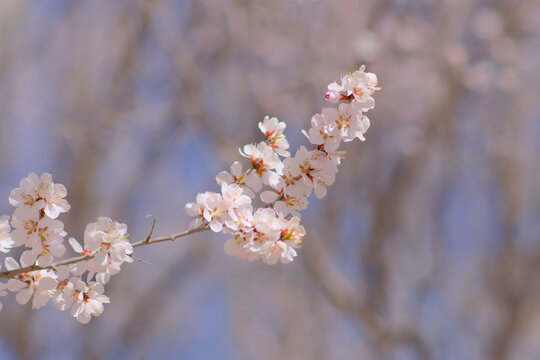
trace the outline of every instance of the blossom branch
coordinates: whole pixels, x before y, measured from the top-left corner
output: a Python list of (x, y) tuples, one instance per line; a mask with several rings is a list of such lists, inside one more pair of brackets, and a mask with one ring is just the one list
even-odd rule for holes
[[(20, 274), (49, 269), (53, 270), (61, 266), (70, 265), (90, 260), (94, 258), (96, 254), (89, 254), (58, 261), (49, 266), (32, 265), (15, 269), (8, 271), (0, 272), (0, 278), (12, 278)], [(167, 241), (174, 241), (179, 238), (208, 230), (209, 228), (208, 224), (204, 224), (196, 228), (162, 237), (147, 238), (132, 244), (133, 248), (144, 246)], [(154, 226), (152, 226), (153, 231)]]
[[(64, 185), (52, 183), (52, 176), (46, 173), (39, 177), (33, 173), (21, 181), (19, 187), (10, 192), (9, 203), (16, 208), (10, 219), (4, 217), (0, 219), (0, 252), (8, 253), (14, 247), (25, 247), (18, 263), (12, 256), (5, 259), (6, 272), (0, 272), (0, 278), (9, 279), (6, 283), (0, 282), (0, 296), (7, 295), (5, 289), (15, 292), (17, 301), (23, 305), (33, 297), (32, 306), (37, 309), (43, 306), (51, 299), (60, 310), (71, 308), (71, 313), (80, 323), (86, 323), (103, 312), (103, 304), (111, 302), (104, 292), (104, 285), (121, 270), (122, 263), (134, 261), (133, 251), (136, 247), (168, 241), (210, 229), (232, 235), (224, 246), (225, 253), (254, 261), (260, 260), (267, 264), (286, 263), (293, 261), (306, 233), (301, 223), (299, 211), (307, 209), (312, 192), (319, 200), (327, 195), (327, 187), (334, 183), (339, 166), (346, 153), (339, 150), (340, 143), (363, 139), (371, 123), (365, 113), (374, 107), (373, 93), (378, 89), (376, 75), (366, 72), (361, 68), (342, 77), (341, 84), (333, 83), (329, 85), (325, 98), (338, 107), (324, 107), (321, 113), (312, 116), (310, 129), (302, 131), (311, 145), (312, 149), (301, 146), (293, 156), (288, 150), (290, 145), (284, 133), (287, 124), (267, 115), (258, 125), (266, 140), (242, 146), (240, 154), (249, 159), (251, 166), (244, 171), (241, 162), (235, 161), (230, 168), (230, 172), (222, 171), (215, 178), (222, 191), (198, 193), (195, 201), (185, 205), (186, 214), (195, 217), (186, 231), (162, 237), (152, 237), (156, 222), (155, 216), (149, 234), (141, 241), (129, 243), (126, 225), (105, 217), (100, 217), (85, 228), (83, 246), (75, 238), (69, 238), (69, 244), (80, 256), (58, 261), (66, 252), (64, 224), (57, 217), (71, 208), (66, 199), (67, 191)], [(258, 198), (264, 205), (255, 204)]]

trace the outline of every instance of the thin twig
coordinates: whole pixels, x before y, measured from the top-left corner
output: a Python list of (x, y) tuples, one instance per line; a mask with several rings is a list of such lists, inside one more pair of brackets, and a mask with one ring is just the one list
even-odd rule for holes
[(153, 220), (150, 233), (149, 234), (145, 240), (147, 244), (149, 242), (154, 231), (155, 226), (156, 222), (156, 217), (154, 215), (150, 214), (146, 216), (147, 218), (152, 216)]
[(151, 267), (156, 267), (151, 263), (149, 262), (134, 256), (132, 254), (128, 256), (130, 257), (134, 260), (144, 264)]

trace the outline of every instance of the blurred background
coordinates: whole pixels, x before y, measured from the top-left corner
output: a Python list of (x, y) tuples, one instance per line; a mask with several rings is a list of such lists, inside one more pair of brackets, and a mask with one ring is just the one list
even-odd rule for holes
[(227, 257), (222, 250), (228, 235), (205, 232), (170, 243), (137, 249), (136, 255), (154, 266), (137, 262), (127, 266), (105, 287), (112, 303), (86, 327), (50, 304), (39, 312), (15, 303), (12, 295), (1, 299), (5, 306), (0, 315), (0, 359), (384, 359), (397, 360), (540, 359), (540, 25), (540, 2), (536, 0), (242, 0), (26, 1), (2, 0), (0, 10), (0, 214), (10, 214), (9, 191), (31, 172), (51, 172), (55, 182), (66, 184), (72, 212), (61, 216), (70, 235), (81, 240), (85, 225), (102, 214), (128, 224), (133, 242), (144, 238), (151, 228), (147, 213), (157, 216), (156, 236), (184, 230), (190, 220), (184, 213), (184, 205), (202, 191), (218, 191), (213, 176), (239, 158), (238, 146), (261, 139), (256, 123), (268, 114), (288, 123), (287, 132), (293, 151), (306, 141), (300, 132), (324, 105), (325, 86), (361, 63), (379, 76), (380, 87), (366, 142), (346, 143), (348, 156), (325, 200), (313, 199), (302, 220), (307, 232), (303, 248), (293, 264), (270, 266)]

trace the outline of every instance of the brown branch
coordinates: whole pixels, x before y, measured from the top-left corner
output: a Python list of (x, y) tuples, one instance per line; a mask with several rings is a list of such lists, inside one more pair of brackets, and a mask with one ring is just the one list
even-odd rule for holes
[[(19, 274), (48, 269), (54, 269), (60, 266), (68, 265), (90, 260), (94, 258), (95, 254), (85, 255), (71, 258), (59, 261), (47, 267), (42, 267), (37, 265), (33, 265), (12, 270), (3, 272), (0, 273), (0, 278), (12, 278)], [(170, 235), (161, 237), (149, 238), (148, 237), (132, 244), (133, 248), (168, 241), (174, 241), (179, 238), (200, 232), (208, 230), (209, 228), (208, 224), (204, 224), (199, 227)]]

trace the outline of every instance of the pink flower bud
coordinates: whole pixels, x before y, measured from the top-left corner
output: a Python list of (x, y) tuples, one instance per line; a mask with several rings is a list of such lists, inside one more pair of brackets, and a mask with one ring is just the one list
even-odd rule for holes
[(329, 91), (325, 94), (325, 98), (331, 103), (336, 103), (340, 101), (341, 97), (342, 97), (340, 93), (336, 91)]

